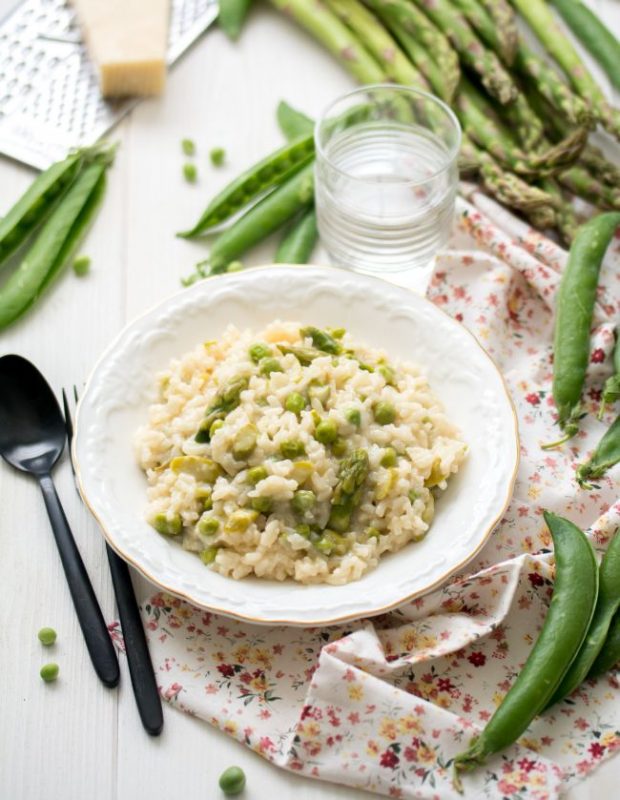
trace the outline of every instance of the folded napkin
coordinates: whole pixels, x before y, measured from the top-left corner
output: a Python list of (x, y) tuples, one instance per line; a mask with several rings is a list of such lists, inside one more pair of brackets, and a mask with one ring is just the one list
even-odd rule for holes
[[(553, 586), (549, 536), (540, 512), (544, 507), (565, 516), (588, 531), (597, 549), (603, 550), (620, 522), (618, 468), (590, 491), (579, 489), (573, 478), (576, 465), (588, 456), (614, 415), (599, 423), (595, 415), (602, 385), (610, 370), (614, 323), (620, 316), (620, 244), (616, 239), (604, 267), (598, 301), (585, 399), (588, 415), (578, 436), (558, 450), (546, 452), (539, 445), (557, 436), (551, 390), (553, 303), (566, 252), (469, 186), (464, 188), (467, 199), (459, 198), (457, 228), (449, 249), (438, 258), (427, 297), (470, 329), (495, 360), (507, 382), (517, 410), (521, 440), (521, 462), (511, 506), (478, 557), (444, 587), (380, 617), (327, 628), (269, 628), (238, 622), (205, 612), (152, 588), (140, 599), (161, 695), (175, 707), (203, 718), (282, 768), (394, 797), (450, 800), (460, 797), (452, 785), (450, 762), (485, 724), (519, 672), (544, 620)], [(463, 778), (465, 797), (553, 799), (620, 748), (620, 709), (617, 672), (589, 682), (534, 722), (520, 742)]]

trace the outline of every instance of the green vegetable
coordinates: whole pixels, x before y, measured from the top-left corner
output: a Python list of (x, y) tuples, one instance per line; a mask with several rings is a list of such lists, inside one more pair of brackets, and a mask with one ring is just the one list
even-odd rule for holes
[(237, 431), (233, 439), (232, 446), (232, 454), (234, 459), (239, 461), (247, 459), (255, 449), (257, 444), (257, 438), (258, 432), (256, 426), (250, 423), (243, 426)]
[(387, 385), (395, 386), (395, 372), (389, 365), (385, 364), (381, 364), (377, 367), (376, 371), (382, 375)]
[(303, 135), (312, 135), (314, 128), (314, 122), (311, 118), (299, 111), (293, 108), (283, 100), (278, 105), (276, 115), (278, 124), (282, 132), (288, 141), (292, 140)]
[(292, 392), (285, 398), (285, 409), (298, 415), (303, 411), (306, 406), (306, 400), (299, 392)]
[(261, 481), (268, 477), (268, 472), (266, 468), (263, 465), (259, 466), (253, 467), (247, 471), (247, 481), (253, 485), (257, 485)]
[(321, 552), (326, 555), (344, 555), (350, 547), (350, 543), (348, 539), (336, 531), (332, 530), (326, 529), (320, 539), (316, 541), (314, 546)]
[(577, 38), (602, 66), (615, 88), (620, 90), (620, 42), (609, 30), (595, 13), (588, 8), (581, 0), (551, 0), (568, 26)]
[(59, 674), (59, 668), (58, 664), (54, 663), (48, 663), (41, 667), (40, 672), (40, 677), (46, 682), (52, 682), (56, 680)]
[(222, 468), (213, 460), (205, 457), (195, 456), (180, 456), (172, 459), (170, 463), (171, 470), (176, 473), (186, 473), (190, 474), (198, 481), (213, 484), (222, 473)]
[(68, 262), (79, 245), (88, 228), (101, 201), (105, 188), (105, 171), (110, 160), (103, 156), (88, 165), (82, 170), (49, 216), (16, 270), (0, 289), (0, 329), (4, 328), (21, 316), (38, 298)]
[(614, 616), (610, 625), (609, 630), (602, 648), (595, 661), (588, 675), (588, 678), (597, 677), (613, 668), (620, 660), (620, 610)]
[(297, 172), (312, 157), (314, 150), (314, 142), (312, 134), (306, 134), (280, 148), (245, 171), (213, 198), (194, 227), (177, 235), (186, 238), (196, 238), (211, 228), (221, 224), (268, 190), (283, 183)]
[(226, 386), (221, 389), (215, 397), (212, 405), (207, 409), (204, 421), (202, 422), (194, 440), (200, 443), (206, 443), (210, 441), (212, 427), (215, 422), (222, 420), (233, 410), (240, 404), (240, 395), (249, 386), (249, 377), (242, 375), (235, 378)]
[(45, 627), (40, 629), (38, 633), (38, 637), (41, 643), (45, 646), (50, 646), (54, 644), (56, 640), (57, 636), (56, 632), (53, 628)]
[(317, 380), (312, 380), (308, 386), (308, 397), (312, 400), (318, 400), (321, 404), (325, 405), (329, 399), (331, 391), (329, 386), (322, 383)]
[(272, 348), (268, 345), (263, 343), (254, 343), (250, 348), (248, 352), (251, 359), (254, 363), (258, 363), (264, 358), (271, 356), (273, 352)]
[(164, 535), (170, 535), (174, 536), (178, 535), (182, 532), (183, 526), (182, 520), (179, 514), (174, 514), (170, 517), (163, 513), (155, 515), (151, 523), (157, 532)]
[(198, 487), (195, 493), (195, 499), (201, 503), (202, 510), (205, 511), (211, 510), (213, 507), (212, 490), (210, 487)]
[(221, 775), (219, 779), (219, 786), (226, 795), (235, 795), (242, 792), (246, 783), (246, 777), (241, 767), (233, 766), (226, 769)]
[(332, 443), (331, 448), (332, 452), (335, 457), (340, 458), (347, 454), (348, 448), (348, 441), (343, 437), (339, 437)]
[(378, 401), (373, 407), (374, 418), (377, 423), (381, 425), (385, 425), (393, 423), (396, 418), (396, 410), (392, 403), (388, 401)]
[[(221, 166), (224, 162), (226, 154), (226, 151), (221, 147), (212, 148), (209, 154), (210, 160), (213, 165), (217, 167)], [(246, 0), (233, 0), (236, 2), (246, 2)], [(232, 0), (225, 0), (225, 2), (229, 2)], [(221, 12), (221, 5), (220, 7), (220, 14)]]
[(87, 157), (87, 151), (79, 151), (56, 163), (37, 176), (22, 196), (0, 221), (0, 266), (17, 249), (50, 214), (59, 200), (82, 168)]
[(260, 513), (255, 510), (239, 510), (232, 513), (228, 518), (225, 524), (225, 531), (229, 533), (244, 533), (250, 525), (255, 522)]
[(345, 418), (348, 423), (356, 427), (361, 427), (361, 411), (357, 408), (351, 407), (345, 411)]
[(589, 481), (600, 479), (611, 467), (620, 462), (620, 416), (618, 416), (599, 442), (593, 454), (587, 462), (579, 466), (576, 473), (576, 479), (581, 487), (589, 489), (593, 488)]
[(312, 326), (308, 326), (300, 330), (300, 335), (304, 338), (311, 338), (313, 346), (319, 350), (334, 355), (339, 355), (342, 351), (342, 346), (332, 335), (325, 331)]
[(379, 538), (381, 534), (380, 530), (373, 526), (369, 526), (365, 531), (365, 534), (367, 538)]
[(307, 539), (310, 538), (312, 531), (309, 524), (304, 523), (300, 523), (295, 526), (295, 532)]
[(613, 359), (614, 374), (609, 377), (604, 385), (598, 417), (602, 418), (606, 406), (615, 403), (620, 397), (620, 333), (616, 329), (616, 343), (614, 348)]
[(224, 423), (224, 419), (216, 419), (211, 425), (209, 429), (209, 434), (211, 439), (219, 429), (223, 427)]
[(361, 501), (362, 490), (370, 469), (368, 454), (364, 449), (360, 448), (355, 450), (340, 462), (339, 475), (339, 480), (334, 491), (328, 526), (338, 532), (343, 532), (349, 529), (352, 514)]
[(387, 447), (384, 451), (381, 458), (380, 463), (382, 467), (388, 468), (396, 466), (397, 462), (397, 454), (393, 447)]
[(220, 524), (219, 520), (215, 517), (203, 515), (198, 522), (197, 528), (199, 533), (208, 536), (214, 535), (219, 530)]
[(613, 618), (620, 606), (620, 535), (616, 532), (604, 555), (599, 568), (599, 591), (593, 618), (588, 629), (586, 637), (577, 654), (549, 702), (549, 707), (571, 694), (585, 679), (602, 649)]
[(313, 509), (316, 503), (316, 496), (313, 491), (307, 490), (297, 490), (294, 494), (291, 504), (292, 507), (295, 512), (302, 515)]
[(183, 165), (183, 175), (186, 181), (193, 184), (197, 181), (198, 174), (196, 164), (188, 162)]
[(544, 512), (545, 520), (551, 532), (555, 548), (556, 576), (552, 600), (539, 637), (513, 685), (480, 735), (473, 740), (468, 750), (454, 758), (455, 786), (460, 787), (459, 772), (471, 770), (484, 763), (488, 757), (515, 742), (523, 733), (530, 723), (547, 705), (575, 657), (585, 638), (593, 616), (598, 590), (598, 573), (595, 555), (588, 538), (573, 523), (549, 512)]
[(184, 138), (181, 142), (181, 146), (183, 154), (189, 157), (194, 156), (196, 152), (196, 149), (194, 141), (188, 138)]
[(273, 501), (270, 497), (262, 496), (251, 498), (251, 506), (254, 510), (264, 514), (268, 514), (271, 510), (273, 505)]
[(301, 346), (293, 346), (281, 344), (279, 348), (284, 354), (293, 354), (304, 367), (310, 365), (315, 358), (325, 356), (322, 352), (314, 348)]
[(316, 427), (314, 434), (314, 438), (319, 442), (323, 444), (329, 444), (334, 442), (337, 438), (338, 434), (338, 430), (336, 422), (332, 419), (324, 419)]
[(304, 455), (305, 455), (305, 445), (299, 440), (292, 439), (288, 440), (285, 440), (279, 444), (279, 449), (283, 458), (292, 460)]
[(318, 240), (318, 232), (315, 208), (312, 207), (300, 215), (286, 232), (279, 245), (274, 259), (275, 263), (306, 264), (310, 258)]
[(229, 263), (226, 269), (227, 273), (231, 273), (241, 271), (245, 268), (244, 267), (243, 262), (239, 260), (236, 260)]
[(230, 40), (235, 41), (239, 36), (251, 4), (251, 0), (219, 0), (219, 4), (218, 23)]
[(211, 564), (215, 561), (219, 547), (212, 546), (205, 549), (200, 552), (200, 557), (204, 564), (207, 565)]
[(91, 260), (89, 256), (85, 255), (81, 255), (74, 259), (73, 264), (73, 269), (76, 275), (81, 277), (86, 275), (89, 272), (91, 264)]
[(590, 353), (590, 332), (600, 268), (606, 250), (616, 229), (620, 223), (620, 213), (608, 213), (595, 216), (580, 227), (570, 249), (569, 259), (561, 278), (557, 302), (554, 340), (553, 393), (559, 417), (559, 425), (565, 434), (564, 439), (546, 446), (553, 447), (576, 435), (581, 412), (580, 400)]
[(283, 368), (278, 359), (271, 357), (267, 357), (262, 359), (259, 363), (259, 372), (263, 375), (268, 376), (272, 373), (277, 372), (283, 372)]

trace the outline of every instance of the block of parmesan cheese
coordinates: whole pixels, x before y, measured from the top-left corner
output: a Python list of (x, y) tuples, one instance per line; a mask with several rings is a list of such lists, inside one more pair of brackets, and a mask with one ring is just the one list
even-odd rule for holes
[(104, 97), (159, 94), (164, 90), (166, 73), (166, 53), (169, 11), (169, 0), (72, 0), (90, 55), (98, 68), (101, 90)]

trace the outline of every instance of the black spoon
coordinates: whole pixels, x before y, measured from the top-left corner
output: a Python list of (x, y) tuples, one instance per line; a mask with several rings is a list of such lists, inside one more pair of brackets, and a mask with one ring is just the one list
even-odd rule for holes
[(118, 663), (113, 645), (87, 573), (52, 481), (51, 471), (64, 449), (66, 438), (65, 423), (53, 392), (39, 371), (28, 360), (16, 355), (8, 355), (0, 358), (0, 455), (12, 466), (34, 476), (39, 482), (58, 549), (82, 632), (96, 673), (106, 686), (113, 687), (118, 684), (120, 676)]

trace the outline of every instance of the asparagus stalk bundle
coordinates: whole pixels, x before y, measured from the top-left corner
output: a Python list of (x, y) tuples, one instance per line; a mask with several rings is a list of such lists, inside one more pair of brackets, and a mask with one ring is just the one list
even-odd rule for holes
[(504, 54), (504, 59), (507, 64), (512, 65), (516, 56), (518, 47), (519, 37), (517, 26), (516, 15), (508, 0), (480, 0), (480, 4), (487, 12), (497, 30), (500, 43), (500, 52)]

